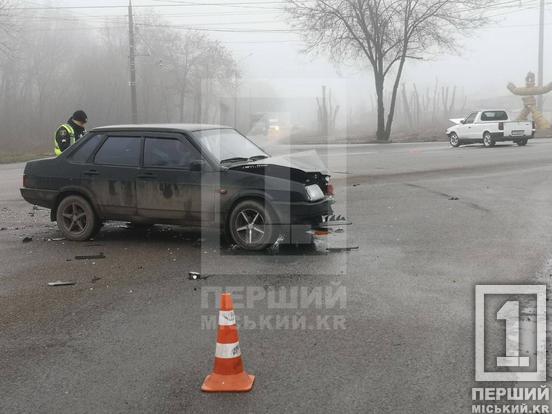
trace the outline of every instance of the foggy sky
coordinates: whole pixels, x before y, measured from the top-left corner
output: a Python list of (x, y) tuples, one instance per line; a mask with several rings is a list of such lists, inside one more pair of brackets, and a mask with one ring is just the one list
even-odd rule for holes
[[(349, 90), (365, 90), (369, 93), (373, 92), (372, 79), (369, 70), (359, 64), (342, 67), (338, 70), (327, 58), (310, 56), (300, 53), (303, 46), (299, 34), (289, 31), (282, 5), (270, 0), (266, 0), (266, 5), (259, 4), (259, 0), (242, 0), (243, 5), (216, 6), (211, 3), (225, 3), (221, 0), (195, 0), (187, 2), (179, 0), (135, 0), (136, 14), (147, 13), (148, 9), (139, 6), (150, 6), (171, 25), (204, 29), (212, 37), (218, 39), (235, 53), (236, 59), (244, 70), (243, 78), (260, 79), (272, 82), (277, 90), (287, 95), (296, 94), (301, 81), (305, 81), (304, 88), (318, 88), (321, 82), (338, 85), (349, 84)], [(495, 17), (493, 23), (479, 30), (470, 38), (462, 39), (461, 55), (445, 54), (426, 62), (408, 61), (403, 81), (408, 84), (415, 82), (420, 88), (434, 84), (436, 77), (443, 84), (456, 85), (463, 88), (468, 95), (477, 94), (483, 97), (503, 96), (509, 94), (505, 87), (509, 80), (521, 86), (528, 70), (537, 71), (538, 19), (538, 0), (521, 0), (519, 8), (494, 9), (490, 14)], [(91, 25), (99, 30), (106, 21), (114, 25), (125, 26), (126, 8), (108, 8), (104, 9), (76, 9), (55, 11), (51, 15), (61, 18), (67, 14), (86, 17)], [(552, 38), (549, 34), (552, 22), (552, 4), (548, 4), (546, 13), (545, 84), (552, 81)], [(79, 6), (128, 5), (125, 0), (103, 1), (81, 0), (51, 0), (47, 3), (52, 6)], [(203, 3), (205, 5), (162, 7), (175, 3)], [(30, 6), (40, 4), (39, 0), (17, 2), (22, 6)], [(245, 30), (249, 32), (220, 32), (216, 30)]]

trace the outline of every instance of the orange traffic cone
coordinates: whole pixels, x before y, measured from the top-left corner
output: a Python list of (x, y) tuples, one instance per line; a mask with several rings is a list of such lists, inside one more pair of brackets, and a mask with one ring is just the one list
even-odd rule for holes
[(212, 374), (208, 375), (205, 379), (201, 389), (206, 392), (246, 392), (252, 389), (255, 376), (247, 374), (244, 370), (239, 342), (238, 330), (236, 324), (235, 314), (234, 314), (232, 297), (230, 293), (223, 293), (221, 297), (221, 309), (219, 313), (219, 325), (217, 339), (214, 370)]

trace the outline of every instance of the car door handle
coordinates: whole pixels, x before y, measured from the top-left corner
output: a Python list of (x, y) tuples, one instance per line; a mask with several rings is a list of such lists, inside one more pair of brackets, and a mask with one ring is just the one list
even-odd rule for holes
[(138, 177), (136, 178), (143, 179), (156, 179), (156, 176), (152, 173), (143, 173), (145, 174), (138, 175)]
[(99, 172), (96, 170), (91, 169), (93, 170), (89, 170), (85, 172), (84, 171), (84, 175), (91, 176), (95, 176), (99, 175)]

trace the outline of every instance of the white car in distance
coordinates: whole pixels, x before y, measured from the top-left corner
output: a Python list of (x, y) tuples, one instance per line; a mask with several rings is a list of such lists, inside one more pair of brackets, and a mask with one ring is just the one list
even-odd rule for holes
[(535, 124), (531, 121), (512, 121), (505, 110), (483, 110), (485, 111), (473, 112), (463, 119), (450, 119), (455, 125), (447, 129), (446, 133), (449, 139), (451, 146), (456, 147), (464, 144), (481, 143), (486, 147), (492, 147), (498, 142), (511, 141), (521, 146), (526, 145), (529, 139), (534, 137), (535, 129)]

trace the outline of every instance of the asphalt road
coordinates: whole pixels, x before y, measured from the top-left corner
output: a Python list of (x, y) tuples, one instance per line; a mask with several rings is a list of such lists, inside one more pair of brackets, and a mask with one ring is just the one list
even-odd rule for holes
[[(62, 240), (47, 211), (27, 205), (18, 194), (23, 164), (0, 166), (0, 413), (283, 413), (340, 412), (379, 413), (471, 413), (471, 389), (474, 385), (474, 288), (476, 284), (549, 282), (552, 226), (551, 213), (552, 141), (537, 140), (526, 147), (503, 145), (488, 150), (479, 145), (454, 149), (443, 143), (342, 146), (293, 148), (318, 151), (334, 174), (338, 192), (336, 209), (355, 224), (312, 249), (283, 249), (264, 254), (244, 255), (228, 246), (218, 246), (211, 234), (161, 226), (150, 232), (133, 231), (120, 224), (108, 224), (93, 242), (75, 243)], [(204, 394), (199, 390), (203, 379), (212, 369), (216, 332), (204, 323), (216, 310), (212, 293), (223, 288), (235, 291), (238, 317), (247, 317), (239, 332), (246, 369), (257, 376), (253, 392), (246, 394)], [(359, 246), (358, 251), (326, 253), (324, 243), (333, 246)], [(46, 283), (58, 280), (77, 282), (74, 286), (50, 287)], [(188, 271), (200, 271), (207, 279), (188, 281)], [(102, 254), (106, 258), (77, 260), (75, 256)], [(304, 301), (294, 302), (293, 293), (298, 291)]]

